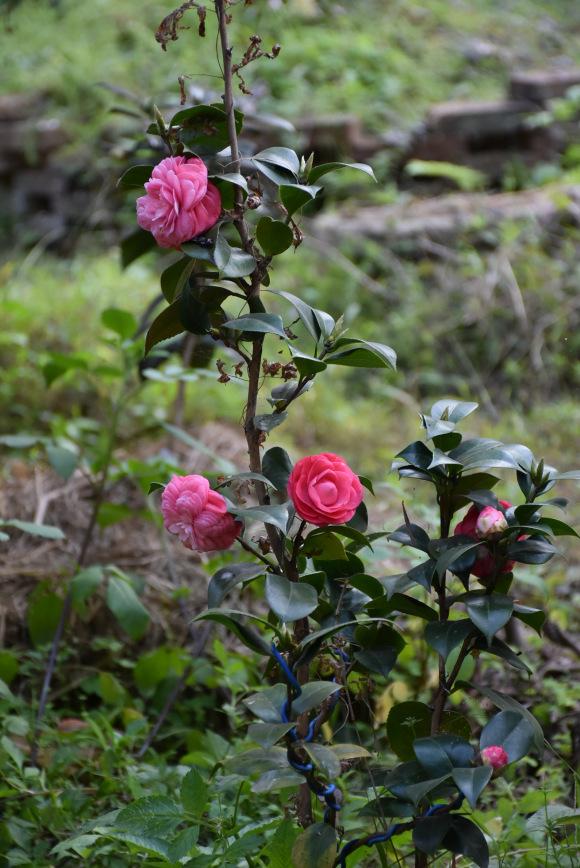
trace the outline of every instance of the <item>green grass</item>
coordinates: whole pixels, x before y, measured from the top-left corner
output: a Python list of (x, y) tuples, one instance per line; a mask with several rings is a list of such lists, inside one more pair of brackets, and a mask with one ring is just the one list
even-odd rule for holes
[[(500, 4), (495, 0), (426, 0), (416, 4), (379, 0), (359, 0), (346, 6), (322, 0), (290, 0), (274, 13), (263, 3), (244, 9), (243, 24), (234, 20), (237, 46), (244, 46), (250, 33), (260, 33), (266, 46), (279, 41), (283, 47), (277, 61), (263, 60), (248, 70), (248, 84), (266, 83), (259, 109), (290, 117), (323, 112), (355, 112), (372, 128), (406, 125), (419, 119), (431, 102), (448, 99), (493, 97), (502, 94), (510, 66), (549, 65), (564, 56), (578, 63), (580, 51), (575, 32), (580, 24), (580, 10), (574, 0), (556, 0), (549, 4), (520, 0)], [(173, 4), (156, 0), (95, 0), (89, 4), (63, 0), (54, 6), (32, 0), (21, 0), (9, 15), (0, 35), (0, 52), (5, 61), (0, 92), (42, 91), (50, 96), (54, 111), (63, 115), (77, 138), (88, 138), (111, 122), (107, 111), (118, 99), (96, 85), (105, 81), (133, 92), (142, 98), (163, 104), (169, 96), (178, 99), (177, 76), (184, 73), (193, 84), (219, 93), (213, 23), (209, 22), (207, 39), (198, 39), (194, 29), (183, 31), (164, 53), (152, 36), (161, 19), (170, 12)], [(475, 65), (464, 58), (466, 42), (474, 38), (491, 41), (501, 49), (506, 60), (490, 59)]]

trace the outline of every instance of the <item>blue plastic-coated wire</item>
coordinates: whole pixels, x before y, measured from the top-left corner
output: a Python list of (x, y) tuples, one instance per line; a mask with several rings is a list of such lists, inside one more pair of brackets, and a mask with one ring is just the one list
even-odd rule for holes
[[(288, 763), (293, 769), (307, 777), (307, 783), (312, 792), (326, 802), (326, 808), (324, 814), (324, 822), (332, 823), (332, 813), (341, 811), (341, 804), (332, 796), (337, 788), (335, 784), (322, 785), (309, 775), (314, 769), (313, 763), (309, 762), (302, 763), (291, 755), (291, 748), (289, 747), (287, 753)], [(297, 699), (302, 693), (302, 688), (288, 663), (272, 642), (271, 647), (272, 655), (280, 667), (288, 684), (296, 694), (292, 699)], [(318, 724), (322, 721), (322, 712), (317, 716), (309, 721), (307, 733), (300, 740), (295, 726), (290, 729), (287, 735), (291, 742), (301, 740), (307, 743), (313, 741)], [(289, 723), (290, 717), (291, 699), (287, 698), (282, 705), (280, 711), (280, 716), (283, 723)], [(340, 699), (340, 691), (336, 691), (332, 696), (330, 702), (331, 711)], [(347, 654), (341, 650), (335, 649), (345, 664), (350, 662)]]

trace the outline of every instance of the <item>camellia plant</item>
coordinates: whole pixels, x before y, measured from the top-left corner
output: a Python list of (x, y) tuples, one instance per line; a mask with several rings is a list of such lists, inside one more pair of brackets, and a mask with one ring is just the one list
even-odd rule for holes
[[(402, 523), (388, 538), (412, 550), (420, 561), (402, 575), (371, 576), (364, 558), (384, 532), (369, 531), (366, 504), (374, 485), (331, 451), (293, 461), (283, 449), (270, 443), (272, 433), (328, 366), (393, 369), (396, 353), (389, 346), (356, 338), (328, 313), (309, 306), (301, 297), (277, 290), (272, 275), (276, 256), (301, 244), (300, 211), (320, 194), (323, 176), (346, 167), (338, 163), (317, 165), (286, 147), (273, 147), (242, 157), (238, 142), (244, 119), (234, 106), (233, 85), (245, 67), (262, 56), (274, 59), (279, 47), (266, 54), (256, 36), (237, 60), (229, 41), (229, 24), (239, 5), (214, 0), (224, 88), (223, 102), (182, 108), (168, 121), (157, 111), (148, 134), (160, 137), (166, 154), (155, 166), (134, 166), (123, 175), (122, 186), (145, 188), (137, 202), (138, 231), (123, 245), (126, 262), (153, 246), (176, 249), (176, 259), (160, 276), (167, 305), (148, 329), (146, 351), (184, 331), (226, 349), (247, 385), (243, 421), (250, 469), (220, 481), (215, 489), (202, 475), (182, 475), (158, 484), (165, 528), (195, 552), (216, 552), (240, 546), (245, 557), (220, 569), (209, 581), (209, 608), (197, 617), (228, 627), (241, 645), (262, 656), (265, 687), (245, 700), (252, 748), (226, 763), (228, 774), (254, 775), (253, 792), (267, 802), (277, 790), (286, 808), (267, 828), (275, 837), (291, 818), (302, 831), (291, 836), (293, 865), (303, 868), (329, 868), (359, 863), (366, 849), (377, 847), (383, 865), (387, 863), (383, 844), (404, 842), (418, 868), (441, 851), (462, 854), (482, 868), (489, 864), (488, 842), (471, 814), (483, 791), (506, 766), (543, 749), (543, 731), (529, 710), (509, 695), (462, 679), (468, 658), (499, 659), (525, 674), (526, 664), (500, 634), (515, 618), (540, 633), (545, 613), (526, 605), (517, 582), (518, 564), (544, 564), (557, 553), (554, 537), (576, 533), (552, 512), (566, 502), (547, 496), (561, 479), (578, 478), (579, 473), (559, 473), (522, 446), (463, 436), (458, 427), (477, 405), (456, 400), (439, 400), (421, 420), (425, 437), (401, 449), (394, 466), (400, 477), (430, 485), (440, 518), (435, 534), (413, 521), (411, 508), (403, 508)], [(385, 765), (363, 744), (341, 741), (341, 728), (357, 721), (350, 685), (364, 683), (372, 703), (373, 679), (387, 679), (406, 644), (409, 617), (419, 623), (436, 684), (430, 702), (406, 701), (393, 705), (386, 721), (386, 743), (400, 762)], [(178, 814), (169, 834), (161, 822), (169, 802), (164, 796), (157, 807), (150, 797), (122, 809), (108, 832), (171, 861), (197, 866), (249, 863), (282, 865), (260, 841), (228, 858), (195, 823), (185, 845)], [(497, 709), (474, 742), (475, 724), (457, 710), (465, 694), (485, 696)], [(249, 582), (263, 587), (265, 602), (260, 614), (227, 608), (228, 594)], [(183, 14), (197, 11), (201, 36), (208, 25), (205, 8), (190, 0), (164, 20), (157, 37), (163, 46), (176, 37)], [(502, 487), (496, 469), (514, 472), (523, 497), (513, 505), (494, 490)], [(184, 802), (192, 811), (208, 786), (194, 769), (185, 779)], [(276, 342), (277, 362), (265, 358), (265, 344)], [(370, 167), (356, 163), (350, 167), (372, 176)], [(258, 401), (268, 387), (267, 407)]]

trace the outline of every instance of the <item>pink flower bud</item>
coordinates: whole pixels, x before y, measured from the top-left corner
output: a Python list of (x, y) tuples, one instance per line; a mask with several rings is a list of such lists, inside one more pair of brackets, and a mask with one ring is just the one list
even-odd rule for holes
[(363, 497), (363, 489), (358, 477), (340, 456), (330, 453), (324, 453), (306, 457), (297, 462), (290, 475), (288, 482), (288, 492), (299, 517), (317, 526), (337, 525), (348, 522), (353, 516)]
[[(500, 514), (505, 522), (505, 517), (500, 511), (490, 507), (481, 508), (476, 504), (472, 504), (463, 519), (455, 527), (454, 534), (471, 537), (475, 540), (481, 539), (477, 529), (480, 516), (488, 510)], [(477, 553), (476, 559), (470, 570), (473, 575), (484, 580), (496, 572), (496, 562), (487, 548), (482, 547)], [(511, 572), (516, 562), (507, 560), (500, 566), (500, 572), (504, 573)], [(506, 510), (510, 508), (512, 504), (504, 500), (499, 500), (500, 505)]]
[(154, 168), (150, 179), (145, 185), (146, 195), (137, 199), (137, 221), (140, 227), (152, 233), (158, 245), (165, 248), (179, 248), (181, 244), (205, 232), (217, 222), (221, 212), (221, 199), (219, 191), (208, 179), (207, 169), (202, 160), (197, 157), (190, 158), (178, 156), (165, 158)]
[(200, 552), (205, 552), (228, 549), (242, 530), (242, 524), (227, 512), (227, 503), (222, 495), (210, 489), (208, 480), (198, 474), (188, 476), (174, 476), (164, 490), (161, 501), (161, 510), (163, 515), (165, 528), (171, 533), (178, 535), (181, 541), (187, 548)]
[(493, 770), (499, 770), (509, 763), (509, 758), (507, 752), (500, 746), (490, 746), (485, 748), (481, 752), (481, 756), (483, 764), (491, 766)]
[(482, 539), (486, 539), (499, 534), (506, 530), (508, 526), (505, 516), (501, 511), (489, 506), (482, 509), (478, 516), (475, 529), (478, 537)]

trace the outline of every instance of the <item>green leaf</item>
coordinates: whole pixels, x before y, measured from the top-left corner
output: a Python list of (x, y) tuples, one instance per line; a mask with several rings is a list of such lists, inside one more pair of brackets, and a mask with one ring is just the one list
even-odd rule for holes
[(546, 614), (542, 610), (520, 605), (521, 604), (514, 604), (514, 608), (513, 615), (520, 620), (530, 626), (541, 636), (543, 625), (546, 619)]
[[(219, 105), (198, 105), (181, 110), (173, 116), (170, 123), (171, 127), (180, 126), (181, 130), (180, 138), (183, 143), (197, 155), (211, 155), (227, 146), (229, 142), (227, 116), (223, 108)], [(236, 110), (234, 113), (236, 130), (238, 135), (242, 128), (243, 114)]]
[(580, 538), (580, 536), (575, 529), (563, 521), (549, 517), (542, 517), (542, 524), (549, 528), (555, 536), (572, 536)]
[(13, 527), (23, 532), (31, 535), (53, 540), (60, 540), (65, 539), (64, 533), (58, 528), (54, 526), (19, 520), (20, 519), (7, 519), (5, 520), (0, 520), (0, 526), (4, 526)]
[(363, 172), (376, 181), (373, 169), (368, 164), (359, 163), (329, 162), (331, 163), (322, 164), (313, 168), (310, 172), (308, 178), (309, 182), (314, 183), (321, 177), (330, 172), (345, 168)]
[(117, 182), (117, 187), (125, 189), (138, 188), (142, 188), (146, 182), (150, 180), (154, 165), (142, 164), (133, 166), (126, 170)]
[(210, 609), (195, 617), (192, 621), (207, 620), (219, 623), (237, 636), (250, 649), (262, 655), (270, 655), (270, 647), (257, 631), (245, 624), (241, 619), (246, 618), (252, 619), (279, 634), (278, 629), (263, 619), (245, 612), (227, 609)]
[(171, 304), (181, 292), (195, 265), (194, 260), (187, 256), (181, 258), (163, 271), (161, 275), (160, 282), (162, 292), (167, 302)]
[(278, 167), (294, 175), (298, 175), (300, 168), (300, 162), (296, 153), (291, 149), (284, 147), (271, 147), (263, 150), (254, 155), (253, 159), (263, 163), (269, 163)]
[(120, 573), (109, 576), (106, 598), (107, 605), (121, 626), (134, 641), (141, 638), (147, 629), (150, 619), (149, 613), (137, 596), (129, 578)]
[(429, 817), (420, 817), (416, 819), (413, 831), (413, 843), (418, 850), (429, 855), (434, 854), (441, 846), (442, 841), (450, 827), (451, 819), (449, 815), (442, 814)]
[(76, 453), (65, 447), (57, 446), (53, 444), (47, 444), (46, 449), (47, 458), (52, 467), (64, 480), (68, 480), (72, 475), (78, 464), (79, 459)]
[(403, 760), (415, 759), (413, 746), (416, 739), (430, 735), (432, 713), (428, 706), (423, 703), (415, 701), (405, 701), (392, 707), (387, 718), (387, 736), (392, 750)]
[(137, 329), (137, 323), (135, 318), (129, 311), (114, 307), (109, 307), (102, 312), (101, 317), (101, 321), (104, 326), (117, 334), (124, 340), (131, 338), (135, 333)]
[(513, 610), (513, 601), (508, 597), (497, 593), (489, 594), (478, 594), (473, 596), (467, 595), (463, 597), (470, 619), (486, 638), (489, 645), (496, 633), (510, 620)]
[(452, 651), (466, 640), (470, 633), (474, 633), (473, 623), (468, 619), (463, 619), (455, 621), (448, 621), (444, 622), (434, 621), (426, 625), (425, 630), (425, 638), (428, 644), (439, 654), (446, 660)]
[(271, 431), (283, 423), (288, 416), (287, 412), (276, 412), (269, 414), (259, 414), (253, 417), (253, 424), (256, 429), (267, 432)]
[(301, 299), (289, 292), (269, 290), (273, 293), (282, 297), (290, 303), (294, 307), (298, 314), (301, 321), (311, 336), (317, 341), (323, 334), (326, 338), (330, 332), (326, 331), (330, 327), (331, 332), (334, 325), (334, 320), (332, 320), (332, 327), (328, 321), (332, 319), (325, 312), (312, 308)]
[(322, 188), (317, 186), (294, 184), (283, 184), (279, 186), (279, 193), (281, 201), (285, 208), (289, 217), (302, 208), (314, 199)]
[(315, 742), (304, 744), (304, 749), (317, 768), (328, 778), (331, 780), (341, 775), (341, 764), (339, 759), (331, 748)]
[(313, 356), (304, 353), (294, 348), (290, 347), (289, 348), (292, 355), (292, 359), (298, 371), (301, 376), (307, 376), (318, 373), (327, 368), (326, 362)]
[(280, 447), (273, 447), (265, 452), (262, 461), (262, 471), (278, 491), (282, 492), (286, 490), (288, 479), (293, 467), (292, 462), (287, 452)]
[(455, 768), (452, 772), (452, 777), (458, 788), (467, 799), (472, 808), (475, 809), (477, 801), (481, 793), (488, 783), (491, 778), (493, 770), (490, 766), (479, 766), (472, 768)]
[(292, 864), (301, 868), (333, 868), (336, 859), (337, 845), (336, 831), (327, 823), (315, 823), (302, 832), (296, 840), (292, 850)]
[(138, 851), (163, 858), (164, 862), (169, 861), (171, 849), (164, 839), (151, 836), (146, 834), (107, 828), (105, 837), (131, 845)]
[[(281, 718), (281, 707), (287, 698), (288, 690), (286, 684), (277, 684), (250, 696), (243, 700), (243, 704), (257, 717), (265, 723), (279, 726)], [(262, 745), (265, 747), (270, 745)]]
[(279, 315), (275, 314), (261, 313), (247, 314), (224, 323), (222, 327), (246, 333), (269, 333), (277, 335), (282, 338), (287, 339), (282, 319)]
[(488, 868), (489, 862), (489, 853), (487, 843), (483, 834), (477, 825), (470, 820), (462, 816), (453, 814), (450, 821), (450, 828), (443, 840), (443, 847), (454, 853), (464, 855), (475, 863), (480, 868)]
[(209, 794), (209, 786), (196, 768), (192, 768), (185, 776), (182, 781), (180, 791), (181, 799), (184, 809), (197, 817), (201, 817), (206, 810)]
[(171, 304), (158, 315), (149, 328), (146, 336), (145, 345), (145, 355), (147, 355), (156, 344), (180, 334), (185, 330), (180, 317), (180, 300), (178, 299)]
[(27, 617), (27, 626), (33, 646), (37, 647), (47, 644), (52, 640), (61, 616), (63, 604), (61, 597), (54, 593), (46, 583), (39, 583), (28, 598)]
[(500, 746), (507, 752), (510, 763), (520, 759), (528, 753), (534, 740), (534, 733), (529, 721), (519, 712), (512, 710), (504, 710), (493, 717), (483, 729), (480, 738), (480, 749), (492, 746)]
[(266, 216), (261, 218), (257, 226), (256, 233), (256, 237), (266, 256), (274, 256), (282, 253), (292, 246), (293, 236), (292, 230), (289, 225), (281, 221)]
[(507, 557), (520, 563), (531, 564), (543, 564), (550, 560), (558, 551), (550, 541), (546, 539), (529, 538), (524, 540), (519, 540), (510, 544), (507, 550)]
[(318, 606), (318, 596), (316, 591), (310, 584), (299, 582), (291, 582), (283, 576), (271, 574), (266, 577), (265, 593), (268, 604), (274, 613), (285, 623), (295, 621), (308, 616)]
[(322, 681), (311, 681), (304, 685), (300, 696), (292, 702), (292, 712), (295, 717), (319, 706), (334, 693), (342, 689), (342, 685), (334, 682)]
[(431, 416), (436, 419), (440, 419), (452, 422), (457, 423), (478, 409), (478, 404), (474, 402), (466, 402), (455, 399), (441, 399), (434, 404), (431, 409)]
[(286, 533), (289, 519), (289, 504), (259, 506), (246, 508), (234, 507), (230, 508), (230, 512), (246, 523), (261, 522), (272, 525), (284, 533)]
[(289, 868), (292, 863), (292, 849), (299, 832), (292, 820), (286, 818), (281, 821), (274, 834), (264, 849), (261, 851), (260, 856), (267, 859), (268, 868)]
[(241, 563), (243, 564), (232, 564), (217, 571), (210, 580), (208, 587), (208, 608), (215, 608), (219, 607), (222, 601), (233, 588), (240, 583), (249, 581), (264, 574), (266, 567), (262, 564)]
[(213, 253), (213, 260), (221, 273), (226, 277), (241, 277), (246, 276), (252, 273), (256, 266), (256, 262), (253, 256), (237, 247), (231, 246), (221, 232), (217, 237)]
[(544, 734), (540, 725), (531, 712), (510, 696), (505, 695), (489, 687), (485, 687), (466, 682), (467, 686), (477, 691), (488, 698), (500, 709), (513, 711), (524, 717), (528, 723), (533, 734), (533, 744), (536, 751), (542, 752), (544, 744)]
[(73, 605), (77, 611), (84, 612), (86, 601), (93, 595), (100, 585), (104, 577), (104, 571), (102, 567), (98, 566), (92, 566), (78, 572), (73, 578), (70, 586), (72, 597)]
[(222, 174), (214, 174), (209, 176), (212, 180), (220, 182), (225, 182), (242, 188), (247, 193), (249, 192), (246, 178), (241, 173), (224, 173)]
[(465, 537), (458, 536), (445, 541), (447, 546), (441, 555), (437, 558), (435, 570), (438, 577), (442, 578), (447, 570), (455, 563), (467, 553), (473, 552), (484, 544), (479, 541), (468, 543), (465, 542)]
[[(19, 662), (16, 654), (11, 651), (3, 648), (0, 652), (0, 684), (8, 685), (13, 681), (19, 670)], [(0, 698), (9, 698), (3, 696), (1, 688), (0, 689)]]
[(121, 810), (117, 816), (115, 823), (115, 829), (123, 830), (148, 837), (155, 837), (166, 838), (172, 836), (176, 828), (183, 820), (180, 806), (171, 798), (161, 795), (142, 797)]
[(334, 345), (331, 353), (324, 358), (327, 364), (339, 365), (352, 367), (375, 368), (389, 368), (396, 369), (396, 353), (392, 348), (380, 343), (355, 339), (341, 338)]
[(121, 262), (122, 268), (125, 268), (135, 260), (156, 247), (156, 242), (152, 234), (144, 230), (139, 228), (123, 239), (121, 243)]
[[(255, 723), (250, 725), (248, 729), (248, 737), (265, 748), (273, 746), (291, 730), (294, 725), (292, 722), (286, 723), (273, 723)], [(276, 709), (279, 718), (279, 708)]]

